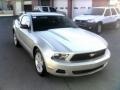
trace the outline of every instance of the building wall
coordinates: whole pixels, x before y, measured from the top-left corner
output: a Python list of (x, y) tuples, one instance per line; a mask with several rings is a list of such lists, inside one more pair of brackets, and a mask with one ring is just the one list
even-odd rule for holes
[(15, 4), (15, 15), (20, 15), (18, 14), (22, 13), (22, 2), (20, 1), (16, 1)]
[(94, 7), (103, 6), (107, 6), (109, 4), (109, 0), (92, 0), (92, 6)]

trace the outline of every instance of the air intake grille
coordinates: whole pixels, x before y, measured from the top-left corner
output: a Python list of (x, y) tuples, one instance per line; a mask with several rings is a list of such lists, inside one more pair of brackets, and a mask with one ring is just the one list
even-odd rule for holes
[(81, 54), (77, 54), (72, 57), (70, 61), (79, 61), (93, 59), (99, 57), (105, 54), (105, 50), (101, 50), (101, 51), (94, 52)]

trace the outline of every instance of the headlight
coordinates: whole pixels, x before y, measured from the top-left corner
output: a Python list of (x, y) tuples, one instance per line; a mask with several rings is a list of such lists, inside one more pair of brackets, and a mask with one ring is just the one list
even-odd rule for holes
[(95, 22), (95, 20), (93, 19), (88, 19), (88, 22)]
[(62, 54), (56, 53), (56, 55), (55, 53), (53, 57), (52, 55), (52, 59), (57, 60), (66, 60), (68, 58), (69, 54)]

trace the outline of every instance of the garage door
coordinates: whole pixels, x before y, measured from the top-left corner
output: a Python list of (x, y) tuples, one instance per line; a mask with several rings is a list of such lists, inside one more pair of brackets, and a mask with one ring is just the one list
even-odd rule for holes
[(59, 11), (65, 12), (67, 15), (68, 2), (67, 1), (69, 0), (54, 0), (54, 7)]
[(72, 3), (72, 17), (74, 17), (80, 15), (84, 13), (89, 9), (92, 7), (92, 0), (73, 0)]

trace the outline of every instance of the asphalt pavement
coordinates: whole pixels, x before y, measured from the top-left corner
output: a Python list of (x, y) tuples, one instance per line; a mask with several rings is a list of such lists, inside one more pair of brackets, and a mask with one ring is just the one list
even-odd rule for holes
[(16, 48), (13, 43), (12, 28), (13, 17), (0, 17), (0, 90), (120, 90), (120, 30), (116, 30), (112, 27), (105, 27), (101, 35), (103, 37), (107, 40), (109, 44), (109, 48), (111, 52), (111, 56), (110, 61), (107, 67), (103, 70), (99, 72), (92, 75), (81, 77), (59, 77), (51, 75), (49, 75), (46, 77), (40, 77), (35, 71), (34, 61), (32, 59), (28, 53), (21, 47), (22, 48)]

